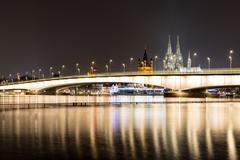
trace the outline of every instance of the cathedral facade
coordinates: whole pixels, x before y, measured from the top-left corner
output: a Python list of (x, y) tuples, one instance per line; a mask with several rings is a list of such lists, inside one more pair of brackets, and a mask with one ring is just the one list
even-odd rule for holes
[(183, 59), (180, 46), (179, 37), (178, 35), (177, 38), (176, 51), (174, 54), (172, 50), (171, 39), (169, 35), (168, 46), (167, 51), (163, 60), (163, 66), (164, 70), (168, 70), (173, 71), (177, 70), (178, 72), (182, 67), (183, 69)]

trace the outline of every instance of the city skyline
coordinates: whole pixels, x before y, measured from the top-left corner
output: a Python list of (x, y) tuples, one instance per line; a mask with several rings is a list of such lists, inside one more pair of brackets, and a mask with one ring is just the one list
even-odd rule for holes
[[(156, 54), (154, 55), (150, 53), (151, 49), (145, 44), (145, 49), (142, 50), (142, 54), (137, 57), (127, 57), (126, 62), (119, 59), (114, 60), (111, 58), (106, 60), (105, 58), (106, 64), (102, 66), (98, 65), (98, 61), (96, 59), (92, 59), (86, 66), (83, 66), (83, 63), (79, 63), (79, 61), (70, 65), (63, 64), (59, 64), (56, 66), (48, 66), (30, 69), (24, 72), (7, 73), (7, 74), (0, 73), (2, 79), (8, 79), (9, 77), (18, 79), (22, 76), (27, 76), (38, 78), (50, 77), (59, 74), (59, 76), (73, 75), (75, 74), (79, 75), (80, 74), (86, 74), (90, 73), (93, 68), (95, 73), (112, 72), (119, 72), (123, 71), (123, 66), (125, 71), (138, 71), (138, 66), (139, 60), (146, 53), (152, 57), (154, 67), (153, 71), (161, 71), (172, 70), (184, 72), (181, 68), (199, 67), (199, 69), (205, 69), (210, 67), (208, 63), (211, 57), (205, 57), (205, 63), (201, 63), (199, 59), (199, 52), (195, 52), (189, 49), (188, 52), (184, 53), (182, 51), (181, 41), (179, 35), (175, 37), (168, 35), (168, 43), (165, 48), (166, 52), (162, 55)], [(229, 68), (230, 58), (231, 56), (231, 68), (232, 66), (232, 57), (234, 53), (235, 55), (235, 50), (231, 49), (227, 51), (229, 56), (226, 62), (228, 66), (224, 68), (228, 68)], [(166, 67), (164, 62), (168, 59), (174, 59), (173, 64), (170, 63), (170, 68)], [(194, 62), (189, 65), (189, 60)], [(177, 39), (173, 42), (172, 39)], [(224, 67), (218, 67), (223, 69)], [(65, 74), (63, 75), (63, 69)], [(172, 45), (175, 44), (175, 46)], [(176, 69), (175, 67), (176, 64)], [(107, 66), (107, 71), (106, 69)]]

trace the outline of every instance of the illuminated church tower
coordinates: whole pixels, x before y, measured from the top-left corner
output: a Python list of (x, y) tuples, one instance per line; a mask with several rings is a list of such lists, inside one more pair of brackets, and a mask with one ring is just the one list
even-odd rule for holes
[(143, 72), (152, 72), (153, 70), (153, 61), (152, 57), (151, 59), (148, 59), (146, 48), (145, 49), (144, 55), (142, 61), (139, 57), (138, 62), (138, 71)]
[(175, 55), (175, 70), (181, 70), (179, 69), (183, 67), (183, 58), (181, 52), (179, 38), (179, 36), (177, 36), (176, 52)]
[(171, 42), (170, 36), (169, 35), (168, 47), (167, 51), (163, 60), (163, 66), (164, 70), (174, 70), (175, 68), (175, 64), (174, 60), (175, 62), (175, 57), (172, 51)]

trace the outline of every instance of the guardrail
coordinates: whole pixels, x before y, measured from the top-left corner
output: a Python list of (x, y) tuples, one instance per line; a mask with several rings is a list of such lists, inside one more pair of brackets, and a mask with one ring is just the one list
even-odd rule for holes
[(52, 77), (40, 79), (33, 80), (29, 80), (14, 82), (8, 82), (0, 84), (0, 86), (6, 85), (10, 85), (26, 83), (38, 82), (55, 80), (70, 79), (80, 78), (99, 77), (114, 76), (112, 77), (119, 76), (143, 76), (152, 75), (156, 76), (157, 75), (161, 76), (172, 75), (215, 75), (224, 75), (239, 74), (240, 76), (240, 68), (231, 68), (233, 69), (225, 68), (213, 68), (211, 69), (203, 69), (200, 71), (195, 71), (197, 72), (191, 71), (187, 72), (173, 71), (163, 71), (143, 72), (136, 72), (138, 71), (130, 72), (108, 72), (95, 74), (91, 75), (87, 74), (83, 75), (71, 75), (60, 77)]

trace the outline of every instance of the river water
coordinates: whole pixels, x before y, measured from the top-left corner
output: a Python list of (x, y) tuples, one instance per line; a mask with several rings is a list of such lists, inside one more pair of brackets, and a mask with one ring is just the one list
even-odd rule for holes
[[(86, 159), (191, 159), (240, 159), (240, 102), (236, 100), (220, 101), (206, 99), (204, 104), (202, 99), (185, 99), (173, 98), (169, 100), (162, 97), (155, 97), (155, 99), (174, 102), (172, 103), (132, 103), (115, 103), (113, 101), (122, 97), (115, 97), (111, 103), (75, 107), (71, 106), (51, 107), (50, 103), (48, 108), (40, 108), (1, 110), (0, 115), (0, 159)], [(149, 100), (149, 96), (141, 96), (141, 101), (145, 102)], [(5, 105), (1, 103), (1, 107), (9, 107), (10, 105)], [(136, 99), (130, 99), (133, 101), (137, 102)]]

